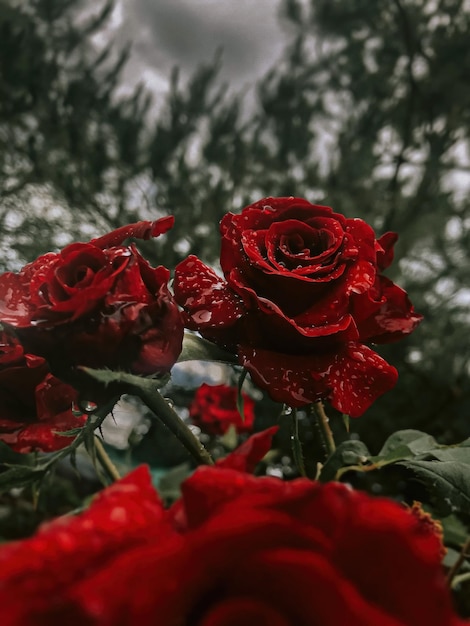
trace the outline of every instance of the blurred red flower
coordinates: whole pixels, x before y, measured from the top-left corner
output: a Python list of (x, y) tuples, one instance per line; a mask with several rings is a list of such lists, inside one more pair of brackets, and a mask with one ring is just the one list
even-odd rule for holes
[(183, 496), (177, 507), (182, 514), (177, 525), (173, 509), (165, 512), (152, 486), (148, 469), (141, 467), (97, 496), (88, 511), (76, 516), (65, 517), (43, 526), (33, 538), (0, 547), (0, 604), (2, 608), (2, 626), (121, 626), (161, 624), (167, 626), (223, 626), (245, 624), (268, 624), (272, 626), (417, 626), (463, 626), (464, 622), (455, 615), (440, 564), (441, 540), (419, 518), (392, 501), (382, 498), (373, 498), (337, 483), (322, 484), (300, 479), (285, 483), (274, 478), (257, 478), (232, 469), (225, 462), (224, 466), (199, 468), (183, 485)]
[(252, 432), (255, 416), (255, 401), (242, 391), (244, 419), (243, 421), (237, 407), (237, 388), (224, 385), (210, 385), (203, 383), (196, 392), (189, 409), (189, 415), (193, 424), (197, 425), (203, 432), (213, 435), (223, 435), (231, 425), (235, 426), (238, 433)]
[(62, 382), (50, 373), (46, 362), (43, 358), (36, 355), (25, 353), (23, 347), (18, 340), (5, 331), (0, 331), (0, 440), (7, 444), (14, 450), (21, 453), (28, 453), (34, 451), (51, 452), (69, 445), (73, 441), (72, 437), (58, 435), (57, 432), (64, 432), (83, 425), (86, 420), (86, 415), (76, 416), (72, 411), (73, 402), (77, 400), (78, 394), (72, 387)]

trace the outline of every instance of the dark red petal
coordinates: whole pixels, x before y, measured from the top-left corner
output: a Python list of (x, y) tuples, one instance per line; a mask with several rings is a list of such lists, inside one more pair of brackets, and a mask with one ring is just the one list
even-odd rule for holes
[(354, 246), (358, 251), (359, 259), (369, 262), (375, 267), (376, 263), (376, 243), (375, 234), (372, 228), (364, 221), (358, 218), (346, 220), (347, 225), (345, 230), (351, 235)]
[(272, 262), (283, 260), (288, 269), (292, 270), (299, 264), (319, 265), (332, 256), (338, 249), (342, 242), (344, 233), (340, 224), (332, 218), (312, 218), (305, 222), (297, 219), (292, 219), (273, 223), (268, 230), (266, 239), (268, 255)]
[(395, 341), (410, 333), (416, 328), (423, 318), (422, 314), (416, 313), (405, 291), (396, 285), (386, 277), (380, 276), (376, 283), (376, 294), (365, 294), (353, 300), (353, 315), (358, 328), (361, 340), (377, 343), (387, 343)]
[(141, 221), (123, 226), (101, 237), (93, 239), (89, 242), (93, 245), (102, 249), (120, 245), (128, 238), (134, 238), (147, 240), (151, 238), (155, 238), (171, 229), (174, 223), (174, 216), (167, 216), (154, 221)]
[[(9, 445), (15, 451), (21, 453), (29, 453), (34, 451), (51, 452), (61, 449), (68, 446), (74, 441), (75, 437), (65, 436), (61, 436), (59, 433), (68, 431), (83, 426), (87, 420), (87, 415), (75, 416), (70, 409), (66, 411), (58, 414), (46, 421), (25, 425), (16, 431), (15, 441)], [(0, 440), (4, 440), (3, 435), (0, 433)]]
[(25, 285), (20, 275), (9, 272), (0, 275), (0, 320), (6, 324), (10, 324), (15, 327), (25, 327), (29, 325), (34, 309), (31, 305), (29, 294), (29, 285)]
[[(291, 219), (299, 221), (307, 221), (312, 218), (323, 217), (328, 218), (332, 216), (332, 208), (313, 204), (302, 198), (286, 197), (274, 198), (268, 197), (244, 208), (241, 214), (235, 215), (229, 212), (222, 218), (220, 229), (222, 237), (220, 263), (225, 276), (235, 267), (242, 268), (247, 262), (241, 243), (242, 234), (247, 230), (257, 231), (269, 228), (273, 222)], [(335, 219), (341, 223), (345, 223), (345, 217), (333, 213)]]
[(281, 214), (285, 211), (289, 211), (293, 209), (303, 210), (307, 208), (312, 215), (312, 209), (318, 209), (318, 214), (323, 215), (330, 216), (333, 210), (329, 207), (318, 205), (314, 205), (304, 198), (289, 196), (287, 197), (266, 197), (244, 208), (242, 214), (248, 211), (262, 210), (266, 213), (271, 215), (271, 221), (273, 221), (273, 217), (277, 218), (277, 214)]
[(398, 375), (397, 370), (369, 348), (359, 343), (349, 342), (336, 356), (328, 375), (331, 391), (329, 397), (332, 406), (340, 411), (353, 417), (357, 417), (364, 413), (377, 398), (394, 387), (397, 381)]
[(195, 256), (191, 255), (177, 266), (175, 270), (174, 291), (176, 301), (188, 312), (190, 327), (194, 329), (218, 329), (232, 325), (243, 315), (244, 311), (243, 303), (229, 287), (227, 283)]
[[(274, 331), (277, 335), (271, 342), (282, 343), (281, 336), (286, 333), (285, 339), (289, 341), (293, 332), (303, 337), (310, 338), (321, 337), (341, 333), (341, 338), (345, 338), (344, 332), (350, 339), (358, 337), (348, 309), (349, 300), (345, 292), (344, 285), (340, 284), (330, 291), (326, 297), (315, 299), (313, 294), (307, 310), (299, 315), (292, 317), (288, 316), (276, 303), (269, 299), (258, 295), (254, 289), (244, 285), (241, 273), (235, 269), (229, 276), (230, 284), (244, 300), (246, 308), (259, 318), (261, 326), (260, 332), (263, 336)], [(289, 297), (295, 301), (295, 286), (287, 280), (284, 298)]]
[(387, 232), (378, 239), (377, 243), (379, 247), (377, 251), (377, 265), (380, 271), (381, 271), (389, 267), (393, 260), (394, 256), (394, 252), (393, 248), (395, 244), (398, 239), (398, 234), (393, 232)]
[[(162, 505), (152, 484), (148, 467), (141, 466), (123, 479), (115, 483), (97, 496), (88, 510), (78, 515), (64, 516), (43, 525), (32, 538), (0, 546), (0, 604), (2, 608), (2, 626), (23, 626), (74, 624), (95, 623), (94, 617), (83, 620), (73, 618), (83, 615), (81, 609), (73, 603), (77, 592), (84, 581), (92, 581), (96, 574), (103, 571), (108, 579), (116, 557), (139, 547), (157, 543), (164, 535), (161, 528), (169, 529), (168, 524), (163, 522), (164, 514)], [(87, 603), (80, 599), (79, 606), (88, 609)]]
[(294, 355), (278, 353), (267, 350), (256, 349), (248, 346), (240, 346), (238, 352), (240, 364), (248, 370), (253, 380), (261, 389), (265, 389), (273, 400), (287, 404), (293, 407), (301, 407), (325, 397), (328, 393), (328, 369), (331, 363), (332, 356), (326, 358), (313, 355)]
[(262, 389), (266, 389), (271, 397), (276, 401), (285, 403), (293, 407), (300, 407), (323, 398), (328, 398), (334, 408), (353, 417), (361, 415), (377, 398), (395, 385), (397, 378), (397, 371), (374, 352), (364, 345), (353, 342), (349, 342), (335, 352), (299, 356), (284, 354), (242, 346), (239, 350), (239, 362), (247, 368), (255, 383)]
[(371, 262), (359, 260), (352, 266), (348, 272), (345, 280), (346, 284), (345, 289), (348, 295), (352, 293), (359, 294), (366, 292), (374, 285), (376, 274), (375, 266)]
[(258, 464), (271, 448), (273, 438), (278, 430), (279, 426), (274, 426), (251, 436), (235, 450), (226, 457), (216, 462), (219, 468), (238, 470), (237, 471), (252, 473)]

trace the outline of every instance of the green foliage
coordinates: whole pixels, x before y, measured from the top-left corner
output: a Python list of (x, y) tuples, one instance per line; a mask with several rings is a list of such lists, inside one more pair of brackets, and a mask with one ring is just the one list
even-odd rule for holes
[(130, 97), (117, 100), (115, 96), (122, 68), (128, 56), (128, 49), (113, 55), (110, 46), (100, 50), (93, 49), (89, 39), (103, 29), (114, 4), (109, 1), (98, 5), (99, 11), (78, 27), (76, 20), (81, 1), (27, 0), (21, 3), (0, 3), (0, 229), (3, 247), (11, 252), (3, 262), (7, 266), (16, 260), (28, 260), (50, 248), (54, 249), (77, 236), (87, 239), (98, 229), (107, 229), (129, 219), (129, 206), (125, 205), (126, 185), (140, 173), (139, 150), (149, 98), (139, 88)]
[[(378, 484), (387, 484), (385, 471), (405, 469), (406, 481), (411, 488), (411, 494), (420, 494), (419, 498), (428, 503), (435, 517), (444, 518), (456, 513), (468, 521), (470, 514), (470, 438), (457, 445), (449, 446), (439, 445), (434, 438), (425, 433), (415, 430), (405, 430), (396, 432), (388, 438), (379, 454), (374, 456), (370, 454), (366, 446), (360, 441), (347, 441), (341, 444), (322, 468), (319, 479), (324, 482), (332, 480), (351, 480), (351, 471), (357, 474), (372, 473)], [(412, 484), (423, 485), (426, 491), (420, 493), (419, 487), (412, 488)]]

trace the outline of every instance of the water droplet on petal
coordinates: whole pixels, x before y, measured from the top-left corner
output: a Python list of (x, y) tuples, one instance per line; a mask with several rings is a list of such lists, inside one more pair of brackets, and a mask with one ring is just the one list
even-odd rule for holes
[(195, 323), (205, 323), (209, 322), (212, 316), (211, 312), (206, 310), (202, 310), (197, 312), (192, 315), (192, 318)]

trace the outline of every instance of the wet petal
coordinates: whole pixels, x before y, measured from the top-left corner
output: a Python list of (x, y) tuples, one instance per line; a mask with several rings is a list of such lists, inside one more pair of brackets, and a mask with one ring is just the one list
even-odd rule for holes
[(326, 375), (326, 371), (322, 371), (323, 366), (328, 370), (328, 360), (314, 355), (293, 355), (258, 349), (246, 346), (239, 346), (239, 361), (249, 372), (252, 379), (261, 389), (265, 389), (273, 400), (295, 407), (304, 406), (325, 397), (329, 392)]
[[(237, 270), (233, 270), (229, 278), (230, 283), (242, 298), (247, 309), (252, 311), (260, 318), (261, 332), (263, 336), (274, 330), (278, 333), (286, 333), (290, 336), (293, 330), (303, 337), (311, 338), (341, 333), (344, 339), (343, 331), (348, 331), (348, 338), (357, 337), (352, 318), (348, 311), (349, 299), (345, 292), (344, 285), (340, 284), (337, 287), (316, 300), (312, 297), (310, 306), (306, 311), (298, 315), (289, 316), (273, 300), (261, 296), (252, 288), (244, 285), (243, 278)], [(291, 293), (287, 287), (284, 295), (286, 299), (290, 295), (293, 301), (291, 305), (295, 306), (295, 289)], [(277, 339), (270, 342), (276, 343)]]
[(377, 398), (394, 387), (397, 381), (398, 375), (397, 370), (369, 348), (359, 343), (349, 342), (335, 357), (328, 373), (329, 385), (331, 389), (329, 396), (332, 406), (340, 411), (353, 417), (357, 417), (364, 413)]
[(174, 290), (176, 302), (188, 312), (190, 329), (217, 329), (233, 325), (244, 314), (244, 308), (241, 299), (230, 289), (225, 281), (195, 256), (191, 255), (177, 266), (175, 270)]
[(366, 294), (353, 301), (353, 315), (357, 324), (361, 339), (376, 343), (387, 343), (396, 341), (413, 331), (424, 317), (415, 311), (405, 291), (385, 277), (379, 276), (376, 285), (376, 294)]
[(373, 264), (367, 261), (363, 261), (361, 260), (354, 264), (347, 274), (346, 281), (346, 292), (349, 296), (351, 293), (360, 294), (369, 290), (374, 284), (376, 276), (376, 270)]
[(376, 243), (375, 234), (372, 228), (364, 221), (358, 218), (347, 219), (346, 231), (351, 235), (354, 246), (357, 250), (360, 250), (360, 259), (368, 262), (375, 266), (376, 262)]
[(323, 398), (329, 398), (333, 407), (354, 417), (361, 415), (372, 403), (375, 399), (393, 387), (397, 379), (397, 371), (374, 352), (364, 345), (353, 342), (349, 342), (335, 352), (298, 356), (241, 346), (239, 352), (240, 363), (247, 368), (255, 383), (263, 389), (267, 390), (270, 396), (276, 401), (285, 403), (293, 407), (301, 407)]
[(140, 221), (133, 224), (125, 225), (103, 236), (91, 240), (90, 243), (102, 249), (120, 245), (128, 238), (134, 238), (146, 240), (151, 238), (155, 238), (171, 229), (174, 223), (174, 216), (167, 216), (154, 221)]
[[(61, 449), (70, 445), (73, 441), (75, 437), (61, 436), (59, 432), (65, 432), (84, 425), (87, 419), (87, 415), (75, 416), (70, 409), (62, 413), (56, 415), (52, 418), (49, 418), (47, 422), (39, 422), (27, 425), (16, 431), (15, 442), (10, 444), (10, 447), (17, 452), (22, 453), (29, 453), (34, 451), (51, 452)], [(0, 435), (0, 440), (4, 439), (1, 433)]]
[(387, 232), (378, 239), (377, 243), (379, 247), (377, 251), (377, 265), (380, 271), (385, 269), (390, 266), (393, 260), (394, 256), (394, 252), (393, 248), (395, 244), (398, 239), (398, 234), (393, 232)]
[(10, 324), (15, 327), (25, 327), (30, 324), (33, 308), (30, 301), (29, 290), (20, 275), (10, 272), (0, 275), (0, 319), (3, 323)]

